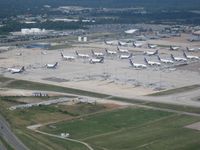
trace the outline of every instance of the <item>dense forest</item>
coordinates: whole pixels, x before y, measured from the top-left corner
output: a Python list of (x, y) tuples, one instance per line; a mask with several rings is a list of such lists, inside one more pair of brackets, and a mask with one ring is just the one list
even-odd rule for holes
[[(95, 18), (96, 22), (95, 24), (120, 24), (149, 23), (160, 24), (164, 23), (179, 24), (193, 24), (197, 25), (200, 24), (200, 16), (198, 10), (200, 13), (200, 0), (0, 0), (0, 23), (4, 24), (4, 26), (0, 28), (0, 35), (10, 33), (8, 32), (18, 31), (22, 28), (27, 28), (36, 27), (48, 29), (62, 30), (69, 29), (80, 29), (86, 28), (87, 23), (75, 22), (71, 23), (61, 22), (54, 22), (50, 21), (44, 22), (38, 22), (35, 24), (26, 24), (19, 22), (16, 18), (17, 15), (27, 15), (31, 14), (32, 16), (41, 15), (47, 14), (47, 16), (59, 16), (59, 15), (67, 17), (90, 18)], [(130, 10), (122, 9), (126, 11), (108, 11), (110, 12), (102, 11), (94, 11), (97, 10), (103, 10), (101, 9), (96, 9), (87, 13), (74, 14), (70, 16), (72, 14), (63, 14), (62, 12), (54, 11), (49, 10), (44, 8), (44, 5), (48, 5), (54, 8), (61, 6), (80, 6), (94, 8), (128, 8), (143, 7), (148, 13), (141, 14), (137, 14)], [(191, 11), (195, 9), (195, 13)]]
[(133, 7), (143, 7), (152, 11), (169, 10), (174, 10), (172, 9), (181, 10), (200, 10), (200, 1), (198, 0), (0, 0), (0, 17), (10, 16), (11, 15), (22, 14), (31, 12), (32, 14), (35, 13), (39, 13), (44, 5), (49, 5), (53, 7), (56, 7), (66, 5), (72, 5), (90, 7), (100, 8), (105, 7), (109, 7), (111, 8), (116, 7), (120, 8)]

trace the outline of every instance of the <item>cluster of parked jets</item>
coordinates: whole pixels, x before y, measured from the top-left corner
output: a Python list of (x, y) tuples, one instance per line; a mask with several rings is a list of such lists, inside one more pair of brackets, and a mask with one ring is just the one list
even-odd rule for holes
[[(138, 69), (143, 69), (148, 67), (146, 66), (161, 66), (162, 63), (169, 64), (173, 64), (176, 62), (186, 62), (189, 60), (198, 60), (200, 59), (198, 56), (188, 55), (184, 52), (183, 51), (183, 56), (185, 57), (176, 57), (172, 54), (170, 55), (171, 57), (171, 59), (164, 59), (159, 56), (158, 50), (152, 51), (145, 51), (143, 54), (147, 56), (157, 56), (158, 60), (159, 61), (151, 61), (144, 57), (144, 64), (134, 63), (132, 57), (133, 59), (133, 54), (128, 51), (130, 50), (124, 49), (120, 49), (118, 46), (116, 51), (105, 49), (105, 51), (107, 53), (97, 52), (96, 52), (92, 50), (91, 51), (93, 58), (90, 58), (90, 55), (88, 54), (79, 53), (78, 51), (75, 51), (75, 53), (77, 56), (77, 57), (69, 55), (64, 55), (62, 51), (61, 54), (61, 56), (63, 60), (72, 61), (76, 59), (77, 58), (88, 59), (90, 64), (103, 63), (104, 61), (105, 55), (113, 56), (117, 56), (119, 53), (119, 58), (122, 59), (129, 59), (129, 62), (131, 66)], [(23, 67), (18, 69), (14, 68), (8, 68), (8, 71), (12, 73), (12, 74), (24, 72), (25, 71), (25, 67), (23, 65)], [(58, 62), (57, 62), (53, 64), (46, 64), (45, 67), (50, 69), (54, 69), (58, 66)]]
[[(148, 67), (146, 66), (161, 66), (162, 63), (169, 64), (174, 64), (174, 62), (186, 62), (189, 60), (198, 60), (200, 59), (198, 56), (188, 55), (184, 52), (183, 51), (183, 56), (185, 57), (176, 57), (172, 54), (170, 55), (171, 59), (164, 59), (159, 56), (159, 52), (158, 50), (150, 51), (145, 51), (143, 54), (147, 56), (157, 56), (158, 60), (159, 61), (151, 61), (144, 57), (144, 64), (134, 63), (133, 59), (133, 53), (130, 53), (129, 50), (124, 48), (124, 49), (117, 47), (117, 51), (105, 49), (105, 53), (101, 52), (96, 52), (93, 50), (91, 50), (92, 55), (92, 59), (89, 54), (86, 54), (80, 53), (77, 51), (75, 51), (76, 56), (68, 55), (64, 55), (62, 51), (61, 54), (61, 56), (63, 60), (72, 61), (76, 59), (77, 58), (81, 58), (87, 60), (89, 60), (89, 63), (93, 64), (100, 63), (104, 63), (104, 61), (105, 55), (114, 56), (119, 56), (120, 59), (129, 59), (129, 62), (131, 66), (138, 69), (143, 69)], [(8, 68), (7, 70), (13, 74), (17, 73), (21, 73), (25, 71), (25, 67), (24, 66), (22, 67), (17, 69), (15, 68)], [(45, 67), (50, 69), (54, 69), (58, 66), (58, 62), (57, 62), (53, 64), (46, 64)], [(199, 50), (200, 50), (200, 48), (188, 48), (187, 46), (186, 50), (189, 52), (195, 52)], [(156, 49), (158, 46), (159, 45), (149, 44), (148, 43), (148, 48), (152, 49)], [(126, 46), (131, 43), (117, 41), (119, 42), (118, 43), (118, 45), (121, 46)], [(133, 46), (136, 47), (141, 47), (144, 45), (141, 43), (133, 42)], [(180, 47), (176, 46), (170, 46), (170, 48), (169, 49), (174, 51), (180, 49)], [(113, 45), (113, 41), (103, 41), (108, 45)]]
[[(136, 47), (141, 48), (144, 44), (140, 42), (127, 42), (117, 41), (117, 43), (114, 41), (105, 41), (104, 39), (104, 43), (107, 45), (115, 45), (117, 44), (119, 46), (123, 46)], [(200, 51), (200, 48), (190, 48), (188, 47), (186, 48), (188, 52), (195, 52)], [(147, 47), (151, 49), (155, 49), (158, 48), (158, 45), (154, 44), (147, 44)], [(175, 51), (180, 49), (180, 47), (178, 46), (171, 46), (170, 45), (169, 50)]]

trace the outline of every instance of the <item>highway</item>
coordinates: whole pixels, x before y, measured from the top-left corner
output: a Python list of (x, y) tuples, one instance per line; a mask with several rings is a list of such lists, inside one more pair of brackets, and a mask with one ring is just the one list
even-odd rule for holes
[(16, 150), (28, 150), (28, 149), (15, 135), (11, 130), (9, 125), (4, 118), (0, 115), (0, 134), (5, 141), (9, 144)]

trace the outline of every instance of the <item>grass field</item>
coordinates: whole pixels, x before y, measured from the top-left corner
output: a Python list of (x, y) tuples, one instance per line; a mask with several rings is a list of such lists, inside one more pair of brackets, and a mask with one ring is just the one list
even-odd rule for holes
[(129, 108), (127, 109), (110, 112), (100, 114), (89, 117), (83, 118), (78, 120), (53, 124), (53, 125), (57, 127), (53, 129), (48, 126), (41, 128), (42, 131), (49, 132), (54, 134), (58, 134), (62, 132), (69, 132), (72, 138), (79, 139), (84, 141), (88, 143), (96, 150), (130, 150), (137, 149), (144, 150), (148, 149), (153, 150), (158, 150), (163, 149), (170, 150), (195, 150), (199, 149), (200, 145), (199, 140), (200, 136), (200, 132), (193, 130), (185, 128), (183, 127), (194, 122), (200, 121), (200, 118), (175, 114), (171, 113), (153, 110), (144, 109), (140, 108)]
[(70, 141), (55, 138), (43, 135), (28, 131), (29, 130), (16, 130), (15, 132), (20, 139), (28, 146), (30, 150), (88, 150), (85, 146), (72, 142), (68, 142)]
[[(41, 123), (56, 121), (57, 123), (52, 124), (53, 128), (49, 125), (40, 128), (42, 131), (58, 135), (63, 132), (67, 132), (70, 133), (71, 137), (85, 142), (92, 146), (96, 150), (132, 150), (136, 149), (143, 150), (158, 150), (162, 149), (167, 150), (199, 150), (200, 145), (199, 141), (200, 137), (200, 131), (184, 128), (184, 126), (200, 121), (199, 117), (188, 116), (184, 115), (156, 110), (150, 109), (146, 109), (137, 107), (124, 109), (120, 109), (113, 111), (97, 113), (92, 115), (93, 113), (105, 110), (105, 107), (100, 105), (84, 105), (82, 104), (74, 106), (54, 105), (50, 106), (34, 107), (30, 109), (10, 111), (6, 109), (13, 105), (20, 104), (15, 100), (21, 97), (0, 97), (0, 103), (1, 107), (0, 112), (9, 122), (17, 135), (31, 150), (52, 150), (56, 149), (63, 150), (87, 150), (85, 146), (75, 143), (39, 134), (26, 129), (26, 126)], [(24, 89), (54, 91), (101, 98), (109, 97), (110, 95), (75, 89), (39, 83), (20, 80), (15, 80), (6, 78), (6, 80), (0, 79), (1, 81), (7, 83), (2, 86), (4, 87)], [(200, 113), (198, 108), (150, 102), (148, 103), (143, 101), (118, 97), (111, 97), (112, 100), (123, 101), (131, 103), (137, 103), (160, 108), (164, 108), (189, 112)], [(176, 90), (176, 92), (185, 92), (185, 86), (184, 88)], [(173, 94), (173, 91), (167, 91), (163, 94)], [(189, 89), (200, 88), (197, 86), (191, 86)], [(79, 117), (84, 114), (92, 114), (87, 116)], [(78, 119), (71, 119), (78, 116)], [(64, 119), (69, 121), (59, 121)]]
[[(53, 105), (47, 106), (33, 107), (29, 109), (17, 110), (12, 111), (8, 110), (9, 107), (18, 104), (18, 99), (24, 98), (22, 97), (0, 97), (0, 105), (1, 107), (0, 112), (10, 124), (13, 130), (16, 134), (22, 141), (24, 143), (31, 149), (29, 150), (52, 150), (56, 149), (63, 150), (88, 150), (82, 145), (77, 143), (71, 142), (64, 140), (50, 137), (38, 134), (39, 133), (31, 132), (30, 130), (26, 129), (27, 126), (36, 124), (52, 122), (63, 120), (71, 119), (75, 117), (79, 117), (81, 115), (86, 115), (91, 113), (95, 113), (103, 110), (107, 108), (103, 105), (82, 104), (70, 105)], [(0, 142), (1, 144), (1, 140), (0, 138)]]
[(140, 108), (136, 108), (134, 109), (127, 109), (119, 110), (107, 113), (103, 113), (90, 117), (86, 118), (82, 118), (79, 120), (68, 122), (62, 122), (58, 124), (52, 124), (57, 127), (54, 129), (47, 127), (43, 129), (43, 131), (55, 134), (61, 133), (65, 131), (70, 132), (73, 138), (77, 139), (84, 138), (98, 134), (101, 134), (105, 132), (110, 132), (124, 128), (130, 127), (133, 123), (136, 126), (141, 124), (142, 123), (146, 122), (163, 117), (170, 115), (170, 113), (154, 111), (152, 110), (145, 110)]
[[(27, 81), (21, 80), (13, 80), (13, 79), (9, 78), (1, 77), (0, 80), (4, 80), (4, 78), (5, 78), (5, 81), (10, 81), (12, 80), (14, 81), (10, 82), (4, 86), (10, 88), (22, 89), (39, 90), (54, 91), (68, 93), (80, 95), (85, 96), (89, 96), (99, 98), (103, 98), (110, 97), (109, 99), (113, 100), (126, 102), (136, 104), (143, 104), (149, 106), (157, 107), (161, 108), (165, 108), (175, 110), (188, 112), (195, 113), (199, 113), (200, 115), (200, 111), (199, 108), (192, 107), (186, 106), (181, 106), (177, 105), (160, 103), (154, 102), (146, 102), (141, 100), (135, 99), (131, 99), (122, 97), (118, 97), (100, 93), (98, 93), (87, 91), (77, 89), (62, 87), (53, 85), (45, 84), (34, 82)], [(189, 86), (171, 90), (164, 91), (149, 95), (152, 96), (162, 96), (167, 95), (184, 92), (186, 91), (193, 90), (200, 88), (200, 85), (191, 85), (193, 86)]]
[(110, 150), (131, 150), (135, 149), (146, 150), (146, 149), (153, 150), (162, 150), (160, 149), (169, 150), (198, 150), (200, 146), (199, 140), (200, 136), (200, 132), (184, 128), (184, 126), (195, 121), (199, 120), (199, 119), (191, 117), (185, 116), (173, 116), (157, 121), (156, 121), (146, 125), (142, 125), (139, 127), (128, 129), (123, 130), (125, 131), (118, 132), (108, 135), (91, 138), (85, 141), (89, 143), (95, 147), (99, 148), (99, 150), (103, 150), (103, 148), (106, 148)]

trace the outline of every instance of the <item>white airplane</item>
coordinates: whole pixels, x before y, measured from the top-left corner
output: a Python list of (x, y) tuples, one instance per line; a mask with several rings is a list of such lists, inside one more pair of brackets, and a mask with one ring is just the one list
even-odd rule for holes
[(89, 58), (89, 55), (87, 54), (81, 54), (76, 51), (75, 50), (76, 55), (81, 58)]
[[(190, 52), (194, 52), (198, 51), (198, 49), (186, 47), (187, 51)], [(200, 50), (200, 49), (199, 48), (199, 50)]]
[(184, 51), (183, 54), (186, 59), (195, 60), (199, 60), (200, 58), (197, 56), (187, 55)]
[(181, 48), (177, 46), (170, 46), (170, 50), (175, 51)]
[(17, 53), (16, 56), (22, 56), (22, 53), (20, 52), (21, 53)]
[(17, 73), (21, 73), (25, 71), (25, 67), (23, 65), (23, 67), (18, 69), (16, 68), (7, 68), (9, 69), (7, 70), (13, 74)]
[(134, 63), (133, 62), (130, 58), (129, 60), (129, 64), (130, 63), (132, 67), (137, 68), (139, 68), (144, 69), (148, 67), (144, 64), (140, 64)]
[(70, 61), (75, 60), (75, 57), (74, 56), (70, 56), (64, 55), (61, 51), (61, 57), (65, 60), (69, 60)]
[(118, 45), (121, 46), (129, 46), (130, 44), (130, 43), (119, 41), (118, 40)]
[(104, 43), (107, 45), (113, 45), (115, 43), (112, 41), (108, 41), (104, 40)]
[(148, 48), (153, 49), (157, 48), (158, 46), (159, 45), (148, 44)]
[(118, 53), (115, 51), (113, 51), (105, 49), (106, 53), (112, 55), (114, 55)]
[(144, 55), (152, 56), (158, 54), (158, 50), (154, 51), (146, 51), (145, 50)]
[(136, 47), (142, 47), (143, 44), (141, 43), (133, 42), (133, 46)]
[(178, 57), (174, 57), (171, 53), (171, 57), (173, 61), (184, 61), (184, 62), (188, 60), (186, 58)]
[(130, 55), (120, 55), (119, 58), (122, 59), (129, 59), (133, 57), (133, 56), (132, 52)]
[(40, 53), (43, 55), (47, 55), (47, 52), (43, 51)]
[(104, 61), (104, 57), (100, 58), (92, 58), (88, 61), (92, 64), (101, 63), (105, 62)]
[(50, 69), (54, 69), (58, 66), (58, 62), (54, 63), (56, 64), (46, 64), (46, 67)]
[(159, 61), (163, 63), (169, 64), (173, 64), (174, 62), (174, 61), (167, 59), (163, 59), (159, 57), (161, 56), (157, 56)]
[(144, 60), (147, 65), (154, 66), (160, 66), (161, 64), (161, 63), (147, 60), (145, 57)]
[(117, 49), (120, 53), (129, 53), (129, 50), (125, 49), (120, 49), (118, 46)]
[(92, 50), (91, 49), (92, 54), (97, 57), (103, 57), (104, 55), (104, 54), (99, 52), (95, 52)]

